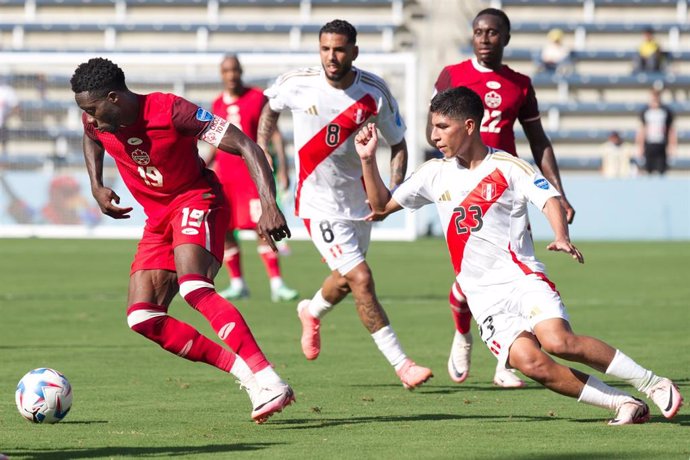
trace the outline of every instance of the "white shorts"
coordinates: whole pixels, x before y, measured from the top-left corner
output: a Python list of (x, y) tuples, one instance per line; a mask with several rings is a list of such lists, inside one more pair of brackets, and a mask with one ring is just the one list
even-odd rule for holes
[(510, 289), (489, 290), (478, 296), (472, 296), (468, 294), (468, 303), (477, 323), (482, 340), (500, 363), (507, 365), (508, 356), (510, 347), (517, 337), (523, 332), (534, 333), (534, 326), (543, 321), (549, 319), (560, 318), (568, 321), (569, 317), (558, 293), (553, 285), (541, 279), (536, 275), (530, 275), (513, 284)]
[(372, 224), (368, 222), (327, 218), (321, 219), (316, 218), (312, 219), (304, 219), (313, 242), (319, 252), (331, 270), (336, 270), (343, 276), (364, 260), (370, 241)]

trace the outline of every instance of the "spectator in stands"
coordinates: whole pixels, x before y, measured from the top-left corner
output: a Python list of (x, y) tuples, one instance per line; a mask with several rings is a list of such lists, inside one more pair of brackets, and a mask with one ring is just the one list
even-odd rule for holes
[(609, 136), (606, 142), (601, 146), (602, 162), (601, 172), (604, 177), (609, 178), (625, 178), (636, 174), (637, 168), (632, 159), (632, 149), (630, 145), (624, 141), (617, 131), (612, 131)]
[[(214, 169), (223, 187), (224, 192), (230, 204), (231, 213), (230, 224), (225, 233), (224, 256), (224, 263), (230, 276), (230, 285), (218, 293), (230, 301), (249, 296), (242, 270), (240, 247), (236, 232), (240, 230), (258, 231), (257, 224), (261, 211), (259, 194), (244, 159), (236, 154), (216, 154), (216, 149), (212, 149), (208, 162), (214, 161)], [(214, 114), (225, 119), (243, 131), (250, 138), (256, 142), (259, 118), (263, 107), (267, 100), (261, 89), (245, 85), (242, 79), (242, 67), (236, 55), (226, 55), (219, 66), (224, 89), (213, 102), (212, 109)], [(266, 270), (270, 282), (271, 298), (274, 302), (296, 300), (299, 294), (296, 290), (290, 288), (283, 282), (278, 253), (274, 253), (266, 242), (258, 238), (257, 250)], [(272, 139), (279, 138), (279, 142), (272, 142), (278, 158), (280, 187), (284, 189), (288, 187), (286, 160), (280, 133), (277, 129)]]
[(637, 53), (635, 56), (634, 69), (635, 72), (660, 72), (662, 69), (664, 54), (659, 43), (656, 39), (652, 28), (648, 27), (643, 31), (643, 42), (639, 45)]
[(669, 108), (661, 103), (661, 94), (659, 90), (653, 88), (650, 93), (650, 101), (640, 114), (641, 123), (636, 134), (636, 145), (638, 157), (643, 160), (645, 171), (649, 174), (656, 172), (662, 175), (668, 170), (667, 156), (675, 154), (677, 147), (677, 134), (673, 125), (674, 119), (674, 114)]
[(18, 98), (14, 89), (4, 78), (0, 78), (0, 153), (3, 157), (7, 154), (8, 133), (6, 125), (9, 118), (14, 114), (18, 112)]
[(562, 73), (566, 71), (570, 61), (570, 50), (563, 42), (563, 37), (564, 33), (561, 29), (555, 28), (549, 31), (547, 35), (547, 43), (541, 50), (539, 66), (539, 71), (551, 73), (557, 72)]
[[(507, 152), (517, 157), (514, 126), (517, 119), (521, 124), (535, 163), (545, 177), (560, 193), (560, 200), (570, 224), (576, 212), (566, 198), (552, 144), (543, 128), (535, 91), (530, 78), (503, 64), (504, 48), (510, 43), (510, 20), (503, 10), (488, 8), (477, 13), (472, 25), (473, 58), (447, 66), (441, 72), (434, 86), (434, 95), (448, 89), (464, 85), (479, 94), (484, 104), (484, 116), (480, 128), (480, 135), (485, 144)], [(473, 338), (470, 329), (472, 315), (459, 285), (454, 282), (448, 297), (456, 328), (448, 364), (449, 375), (454, 382), (463, 383), (469, 374), (471, 351)], [(499, 361), (494, 376), (494, 384), (508, 389), (525, 385), (514, 373), (513, 369), (507, 369)], [(432, 137), (431, 113), (429, 114), (426, 133), (429, 144), (436, 147)]]

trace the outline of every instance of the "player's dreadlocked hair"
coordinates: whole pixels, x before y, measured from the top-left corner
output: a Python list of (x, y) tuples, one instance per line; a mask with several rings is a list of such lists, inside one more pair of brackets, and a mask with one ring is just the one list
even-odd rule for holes
[(460, 86), (440, 92), (432, 99), (429, 110), (430, 112), (454, 119), (463, 120), (470, 118), (474, 119), (477, 123), (481, 123), (484, 111), (484, 107), (481, 98), (472, 90), (464, 86)]
[(500, 9), (492, 8), (487, 8), (482, 10), (475, 16), (475, 20), (480, 16), (485, 15), (489, 15), (494, 16), (500, 19), (504, 24), (509, 35), (511, 28), (511, 24), (509, 19), (506, 13)]
[(319, 39), (323, 33), (332, 33), (347, 36), (347, 42), (352, 44), (356, 44), (357, 32), (354, 26), (348, 22), (344, 20), (336, 19), (324, 25), (320, 30), (319, 35)]
[(87, 91), (98, 97), (105, 97), (110, 91), (123, 90), (127, 90), (124, 72), (115, 64), (109, 60), (102, 58), (93, 58), (88, 61), (79, 65), (75, 71), (70, 81), (72, 89), (74, 93), (79, 93)]

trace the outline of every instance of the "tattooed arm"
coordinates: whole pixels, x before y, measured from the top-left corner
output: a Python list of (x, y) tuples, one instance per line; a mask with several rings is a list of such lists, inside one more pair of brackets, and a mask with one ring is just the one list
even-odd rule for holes
[(408, 156), (408, 151), (405, 139), (391, 147), (390, 178), (389, 190), (392, 190), (402, 183), (406, 175)]
[(268, 152), (268, 145), (277, 126), (277, 122), (281, 112), (276, 112), (271, 109), (269, 104), (264, 104), (260, 117), (258, 125), (257, 140), (257, 144), (262, 148), (264, 152)]

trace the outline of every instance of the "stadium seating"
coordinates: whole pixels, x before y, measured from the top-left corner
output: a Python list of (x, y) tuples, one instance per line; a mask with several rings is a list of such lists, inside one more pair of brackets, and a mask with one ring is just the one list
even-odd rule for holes
[[(690, 27), (686, 0), (477, 0), (467, 11), (491, 5), (505, 9), (513, 24), (512, 40), (504, 55), (507, 64), (533, 77), (547, 133), (555, 141), (559, 159), (576, 168), (590, 167), (598, 161), (597, 147), (613, 128), (622, 132), (630, 142), (639, 122), (638, 113), (648, 98), (648, 89), (655, 85), (665, 87), (665, 99), (676, 113), (682, 156), (690, 158), (690, 98)], [(421, 27), (415, 29), (414, 18), (420, 12), (419, 3), (433, 4), (432, 0), (215, 0), (0, 0), (0, 46), (5, 56), (26, 53), (89, 53), (107, 55), (114, 53), (135, 54), (144, 52), (192, 59), (199, 54), (222, 54), (228, 52), (314, 52), (317, 33), (324, 22), (340, 16), (358, 26), (360, 48), (370, 53), (406, 50), (415, 45)], [(20, 115), (10, 122), (10, 137), (22, 142), (11, 142), (11, 151), (20, 154), (46, 152), (49, 156), (67, 151), (79, 162), (81, 129), (67, 80), (74, 63), (67, 62), (42, 69), (39, 64), (17, 76), (17, 88), (22, 100)], [(128, 82), (137, 91), (161, 90), (181, 93), (198, 103), (207, 106), (218, 89), (217, 69), (215, 64), (183, 69), (175, 62), (153, 74), (140, 66), (128, 67)], [(652, 25), (666, 51), (670, 64), (666, 73), (633, 75), (632, 64), (641, 31)], [(537, 59), (547, 31), (556, 26), (564, 31), (566, 41), (573, 49), (571, 70), (563, 74), (537, 73)], [(527, 149), (521, 129), (516, 129), (521, 149)], [(262, 87), (275, 72), (257, 76)], [(472, 55), (464, 40), (461, 54)], [(0, 75), (6, 73), (0, 62)]]

